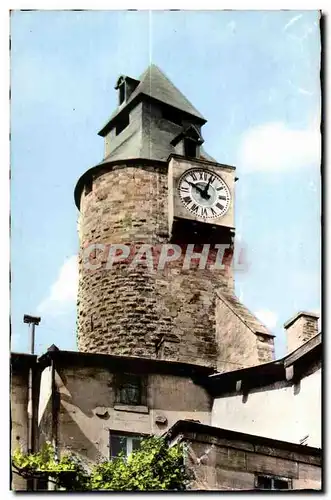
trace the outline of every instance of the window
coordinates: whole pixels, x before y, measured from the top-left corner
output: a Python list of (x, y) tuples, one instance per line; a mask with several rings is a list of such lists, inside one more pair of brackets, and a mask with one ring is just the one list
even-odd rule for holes
[(185, 138), (187, 139), (184, 139), (184, 155), (187, 157), (196, 157), (197, 155), (197, 143), (193, 140), (189, 138)]
[(261, 475), (257, 475), (255, 479), (255, 489), (268, 490), (287, 490), (292, 489), (291, 479), (286, 478), (282, 478), (273, 476)]
[(171, 108), (164, 108), (162, 111), (162, 117), (167, 120), (178, 125), (182, 125), (182, 118), (179, 112)]
[(133, 451), (139, 449), (142, 437), (138, 435), (126, 435), (110, 434), (110, 458), (115, 458), (122, 452), (126, 457)]
[(129, 113), (124, 113), (118, 120), (116, 126), (116, 135), (118, 135), (128, 126), (130, 121), (129, 117)]
[(123, 80), (121, 84), (119, 86), (119, 105), (121, 105), (125, 100), (125, 96), (126, 84), (124, 80)]
[(117, 402), (122, 404), (131, 405), (142, 405), (142, 380), (140, 376), (128, 374), (124, 374), (118, 379), (117, 386)]

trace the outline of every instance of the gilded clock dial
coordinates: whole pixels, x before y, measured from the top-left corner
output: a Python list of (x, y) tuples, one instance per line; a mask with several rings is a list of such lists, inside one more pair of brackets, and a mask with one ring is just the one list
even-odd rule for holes
[(195, 168), (187, 171), (179, 178), (178, 189), (180, 198), (186, 209), (198, 217), (209, 219), (220, 217), (226, 213), (230, 205), (231, 197), (229, 188), (220, 176), (214, 172), (207, 169), (199, 168)]

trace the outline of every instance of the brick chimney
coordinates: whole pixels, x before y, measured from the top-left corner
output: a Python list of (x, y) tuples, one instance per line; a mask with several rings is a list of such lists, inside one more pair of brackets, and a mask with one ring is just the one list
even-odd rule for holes
[(313, 337), (318, 334), (318, 322), (319, 316), (318, 314), (300, 311), (292, 318), (285, 323), (284, 326), (287, 336), (287, 354), (291, 353), (309, 340)]

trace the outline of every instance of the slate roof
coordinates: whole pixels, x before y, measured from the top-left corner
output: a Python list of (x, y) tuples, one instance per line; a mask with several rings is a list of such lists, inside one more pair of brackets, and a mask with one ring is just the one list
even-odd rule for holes
[(119, 113), (143, 95), (151, 97), (156, 100), (172, 106), (189, 114), (200, 119), (204, 124), (206, 120), (201, 114), (175, 86), (157, 66), (152, 63), (143, 74), (139, 78), (140, 82), (127, 101), (116, 109), (102, 129), (100, 130), (99, 135), (105, 135), (111, 123)]
[[(76, 205), (79, 209), (81, 192), (84, 186), (85, 179), (94, 174), (99, 169), (111, 163), (137, 160), (162, 162), (167, 163), (170, 156), (176, 154), (176, 150), (171, 142), (182, 129), (182, 125), (172, 124), (165, 128), (156, 123), (150, 128), (148, 113), (149, 106), (144, 107), (144, 116), (142, 110), (131, 114), (129, 124), (118, 134), (112, 134), (106, 156), (96, 165), (81, 176), (76, 185), (75, 192), (75, 199)], [(123, 111), (131, 111), (143, 99), (153, 99), (158, 107), (162, 107), (162, 103), (183, 112), (183, 118), (186, 125), (190, 123), (200, 128), (207, 121), (187, 99), (172, 83), (156, 65), (152, 63), (138, 80), (134, 80), (138, 85), (126, 101), (118, 107), (98, 134), (105, 137), (113, 127)], [(217, 160), (207, 153), (204, 148), (200, 145), (200, 159), (217, 164)], [(127, 80), (130, 77), (121, 76)]]
[[(129, 136), (125, 142), (120, 143), (118, 147), (115, 149), (96, 166), (98, 166), (109, 163), (109, 160), (113, 162), (117, 160), (143, 158), (148, 158), (152, 159), (150, 152), (150, 137), (143, 137), (140, 131), (135, 131), (135, 133)], [(215, 159), (206, 152), (202, 146), (200, 148), (200, 159), (209, 161), (217, 163), (216, 159)], [(168, 153), (162, 158), (156, 158), (159, 160), (167, 161), (168, 157)]]

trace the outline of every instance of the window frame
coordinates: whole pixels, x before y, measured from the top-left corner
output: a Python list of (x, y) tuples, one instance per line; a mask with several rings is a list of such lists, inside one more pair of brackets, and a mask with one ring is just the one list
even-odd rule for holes
[[(184, 156), (190, 158), (198, 158), (199, 156), (199, 146), (198, 142), (194, 139), (190, 137), (184, 137), (183, 143), (184, 151)], [(193, 147), (195, 148), (194, 155), (188, 154), (188, 152)]]
[(126, 100), (126, 93), (127, 95), (126, 88), (126, 83), (124, 78), (118, 86), (119, 106), (121, 106)]
[[(287, 477), (274, 475), (260, 473), (256, 473), (255, 475), (255, 479), (254, 484), (255, 489), (262, 491), (283, 491), (292, 490), (293, 486), (292, 479)], [(271, 488), (262, 488), (258, 486), (259, 478), (262, 478), (269, 479), (271, 483)], [(280, 481), (287, 482), (288, 486), (288, 488), (284, 489), (275, 488), (274, 485), (275, 481)]]
[(120, 431), (109, 429), (109, 459), (112, 460), (118, 457), (118, 455), (112, 455), (112, 450), (111, 441), (112, 437), (125, 438), (126, 440), (126, 449), (125, 456), (122, 458), (126, 458), (132, 453), (133, 449), (133, 440), (137, 439), (141, 441), (147, 437), (148, 437), (148, 435), (143, 433), (137, 433), (126, 431)]
[(117, 136), (121, 134), (130, 124), (130, 113), (128, 112), (124, 112), (117, 120), (115, 128), (115, 135)]
[(182, 126), (183, 124), (183, 118), (180, 113), (177, 109), (166, 107), (165, 106), (162, 110), (162, 117), (163, 119), (172, 123), (178, 126)]
[[(119, 405), (137, 407), (146, 406), (146, 381), (145, 377), (139, 374), (131, 373), (122, 373), (115, 375), (115, 405)], [(139, 394), (139, 398), (135, 400), (131, 400), (123, 398), (123, 391), (125, 388), (125, 386), (131, 386), (129, 385), (138, 387)], [(136, 384), (133, 383), (136, 382)]]

